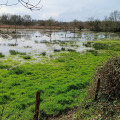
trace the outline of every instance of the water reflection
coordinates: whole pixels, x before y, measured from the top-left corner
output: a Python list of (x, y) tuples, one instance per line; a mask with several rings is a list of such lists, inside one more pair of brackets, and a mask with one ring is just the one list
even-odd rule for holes
[(64, 47), (66, 49), (74, 49), (79, 52), (84, 50), (87, 48), (85, 47), (84, 47), (82, 43), (88, 41), (98, 40), (103, 39), (116, 39), (120, 38), (120, 34), (118, 33), (106, 33), (102, 32), (100, 33), (96, 32), (84, 31), (76, 33), (74, 33), (70, 31), (63, 31), (61, 30), (53, 31), (46, 29), (48, 30), (17, 30), (17, 33), (15, 34), (1, 34), (0, 37), (0, 52), (2, 52), (4, 54), (9, 55), (9, 50), (17, 50), (17, 51), (29, 53), (34, 54), (39, 54), (42, 52), (50, 53), (54, 52), (55, 49), (60, 49)]

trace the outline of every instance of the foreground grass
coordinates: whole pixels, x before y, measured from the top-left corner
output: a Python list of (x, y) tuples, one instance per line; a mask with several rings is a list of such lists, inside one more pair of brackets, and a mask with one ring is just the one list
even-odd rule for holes
[[(91, 119), (98, 120), (120, 120), (120, 100), (114, 97), (114, 99), (112, 100), (108, 100), (110, 96), (105, 98), (99, 97), (100, 98), (96, 101), (94, 101), (94, 94), (90, 93), (93, 92), (93, 87), (96, 87), (92, 85), (91, 85), (88, 93), (89, 93), (86, 99), (82, 102), (81, 102), (79, 106), (80, 106), (78, 110), (74, 116), (71, 120), (93, 120)], [(116, 58), (118, 57), (115, 57), (120, 55), (120, 40), (102, 40), (100, 41), (88, 42), (84, 44), (84, 45), (88, 47), (92, 47), (95, 49), (89, 50), (88, 50), (89, 52), (97, 57), (101, 54), (98, 54), (103, 52), (111, 54), (109, 55)], [(119, 62), (118, 65), (116, 64), (118, 70), (119, 70)], [(108, 65), (108, 74), (110, 71), (110, 69)], [(116, 70), (112, 70), (112, 72), (117, 70), (115, 69)], [(111, 75), (110, 73), (109, 77)], [(103, 67), (102, 65), (101, 67)], [(113, 79), (112, 77), (111, 79)], [(104, 95), (104, 92), (103, 93)]]
[[(73, 108), (78, 107), (79, 103), (83, 101), (87, 94), (86, 90), (89, 85), (91, 78), (95, 71), (97, 67), (99, 67), (102, 63), (102, 61), (106, 61), (111, 55), (110, 52), (104, 51), (97, 53), (97, 56), (89, 52), (82, 54), (74, 52), (65, 53), (61, 53), (59, 57), (57, 59), (53, 59), (49, 60), (43, 64), (39, 63), (29, 64), (31, 63), (24, 63), (24, 64), (14, 68), (10, 69), (11, 66), (8, 60), (3, 66), (3, 62), (1, 62), (0, 66), (0, 113), (2, 120), (7, 120), (5, 119), (13, 120), (17, 119), (18, 120), (32, 120), (35, 104), (35, 94), (37, 90), (41, 90), (41, 100), (40, 109), (41, 117), (45, 119), (52, 116), (57, 116)], [(117, 55), (120, 52), (116, 52)]]

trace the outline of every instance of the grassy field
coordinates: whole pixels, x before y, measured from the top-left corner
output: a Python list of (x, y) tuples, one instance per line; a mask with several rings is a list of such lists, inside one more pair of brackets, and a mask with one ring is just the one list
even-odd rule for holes
[[(98, 51), (96, 55), (92, 50), (92, 52), (90, 51), (85, 53), (69, 52), (63, 52), (59, 53), (59, 58), (58, 56), (55, 60), (54, 57), (49, 60), (46, 57), (44, 62), (32, 63), (31, 64), (29, 59), (28, 61), (30, 62), (26, 62), (20, 65), (18, 61), (8, 59), (6, 60), (2, 58), (1, 57), (0, 64), (0, 115), (2, 119), (3, 120), (32, 120), (35, 106), (35, 95), (37, 90), (41, 90), (41, 94), (40, 113), (42, 118), (47, 119), (48, 117), (57, 116), (61, 114), (63, 114), (71, 109), (76, 108), (85, 98), (87, 94), (87, 88), (88, 88), (91, 81), (91, 79), (95, 71), (103, 62), (108, 60), (112, 55), (119, 55), (120, 51), (110, 50), (105, 50), (103, 49)], [(13, 66), (17, 66), (18, 67), (13, 67)]]

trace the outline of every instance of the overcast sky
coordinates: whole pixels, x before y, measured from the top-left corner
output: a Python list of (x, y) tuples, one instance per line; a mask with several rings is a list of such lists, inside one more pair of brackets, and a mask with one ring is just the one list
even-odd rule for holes
[[(22, 15), (27, 14), (31, 15), (33, 19), (44, 19), (42, 20), (48, 19), (51, 17), (55, 19), (55, 20), (64, 21), (71, 21), (75, 19), (76, 19), (84, 21), (89, 19), (87, 18), (93, 17), (97, 18), (102, 19), (106, 16), (107, 16), (112, 12), (115, 10), (116, 10), (120, 11), (120, 0), (42, 0), (40, 5), (43, 6), (41, 10), (40, 11), (36, 11), (32, 12), (21, 5), (19, 4), (16, 6), (9, 7), (3, 6), (2, 6), (0, 10), (0, 14), (7, 13), (14, 14), (18, 14)], [(18, 2), (16, 1), (18, 0), (8, 0), (9, 2), (9, 4)], [(38, 0), (31, 0), (34, 4), (38, 2)], [(2, 2), (0, 3), (5, 3), (5, 0), (0, 0)], [(24, 1), (29, 1), (27, 0), (26, 0)]]

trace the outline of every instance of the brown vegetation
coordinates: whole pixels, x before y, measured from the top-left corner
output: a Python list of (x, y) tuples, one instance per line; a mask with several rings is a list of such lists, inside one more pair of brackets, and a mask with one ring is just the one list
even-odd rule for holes
[(120, 56), (118, 57), (116, 57), (109, 59), (107, 63), (106, 63), (96, 72), (95, 77), (95, 84), (97, 84), (97, 81), (100, 81), (100, 86), (99, 91), (98, 95), (99, 93), (99, 99), (103, 99), (112, 100), (120, 99), (119, 95), (120, 97)]

